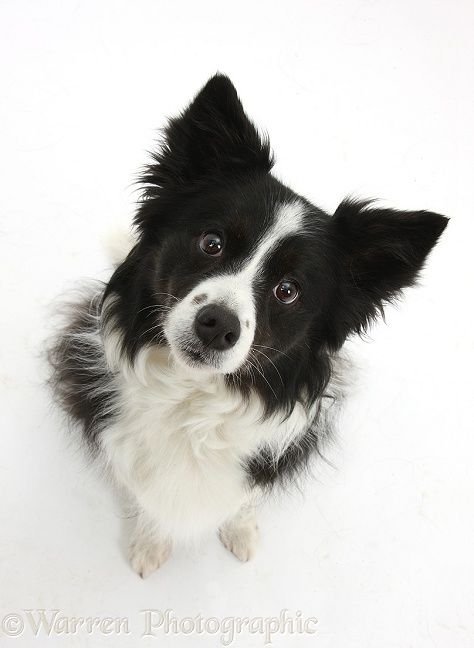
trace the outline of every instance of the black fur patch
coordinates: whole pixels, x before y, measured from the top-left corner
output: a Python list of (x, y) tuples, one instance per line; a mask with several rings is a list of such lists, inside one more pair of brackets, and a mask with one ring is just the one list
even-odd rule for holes
[(276, 484), (283, 487), (290, 483), (306, 469), (310, 460), (319, 450), (321, 435), (316, 425), (296, 441), (290, 444), (286, 450), (276, 459), (269, 447), (263, 447), (260, 452), (251, 457), (246, 464), (246, 468), (251, 486), (256, 486), (267, 489), (272, 487)]

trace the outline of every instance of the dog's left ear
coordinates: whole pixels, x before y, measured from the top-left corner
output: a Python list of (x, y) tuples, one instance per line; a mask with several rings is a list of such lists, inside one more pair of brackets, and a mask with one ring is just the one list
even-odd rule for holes
[(352, 331), (360, 333), (366, 329), (372, 319), (383, 312), (384, 303), (393, 300), (403, 288), (414, 284), (429, 253), (448, 223), (448, 219), (441, 215), (426, 211), (401, 211), (371, 207), (370, 201), (360, 202), (346, 200), (339, 206), (330, 222), (331, 233), (336, 254), (338, 281), (331, 319), (327, 327), (327, 338), (331, 347), (338, 348)]
[(268, 139), (260, 137), (257, 130), (244, 111), (236, 90), (229, 78), (221, 74), (217, 74), (210, 79), (180, 116), (169, 121), (161, 150), (154, 156), (155, 164), (150, 165), (142, 180), (151, 190), (150, 195), (159, 195), (161, 189), (191, 188), (194, 183), (210, 176), (216, 180), (229, 174), (233, 176), (252, 170), (270, 171), (273, 162)]

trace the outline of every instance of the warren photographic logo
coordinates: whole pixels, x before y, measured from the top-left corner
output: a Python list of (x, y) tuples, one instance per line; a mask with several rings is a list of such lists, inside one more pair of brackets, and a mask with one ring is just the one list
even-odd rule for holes
[(318, 620), (311, 616), (304, 616), (300, 610), (293, 614), (287, 609), (281, 610), (278, 616), (268, 617), (259, 616), (249, 617), (207, 617), (201, 614), (180, 617), (171, 609), (142, 609), (133, 617), (129, 616), (119, 617), (78, 616), (68, 615), (58, 609), (26, 609), (5, 614), (0, 620), (0, 637), (13, 638), (23, 636), (33, 638), (63, 636), (109, 636), (132, 635), (139, 639), (158, 639), (164, 635), (173, 635), (183, 637), (194, 635), (200, 635), (218, 638), (221, 646), (232, 646), (239, 635), (247, 634), (260, 635), (266, 646), (271, 646), (276, 635), (313, 635), (316, 631)]

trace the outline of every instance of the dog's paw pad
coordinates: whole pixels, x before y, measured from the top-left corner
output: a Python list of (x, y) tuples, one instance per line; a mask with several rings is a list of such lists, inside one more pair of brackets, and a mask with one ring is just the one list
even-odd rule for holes
[(169, 557), (171, 553), (171, 543), (167, 542), (157, 543), (139, 541), (132, 543), (130, 549), (130, 561), (132, 568), (141, 578), (145, 579), (160, 567)]
[(223, 545), (241, 561), (246, 562), (250, 560), (255, 553), (258, 540), (258, 527), (253, 522), (239, 527), (231, 526), (223, 526), (219, 531), (219, 537)]

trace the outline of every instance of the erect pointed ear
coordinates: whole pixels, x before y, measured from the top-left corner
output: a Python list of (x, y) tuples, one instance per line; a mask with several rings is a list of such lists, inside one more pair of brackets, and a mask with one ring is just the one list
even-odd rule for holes
[(441, 215), (426, 211), (401, 211), (371, 207), (371, 201), (360, 202), (345, 200), (337, 209), (330, 223), (338, 262), (338, 286), (331, 319), (327, 333), (330, 345), (337, 349), (351, 332), (361, 333), (378, 314), (383, 314), (383, 305), (397, 297), (401, 289), (414, 284), (429, 253), (448, 223), (448, 219)]
[(210, 79), (180, 116), (170, 120), (165, 132), (165, 138), (160, 151), (154, 155), (154, 163), (148, 167), (142, 181), (149, 187), (148, 196), (155, 196), (161, 193), (160, 189), (182, 185), (187, 185), (208, 175), (216, 176), (256, 169), (267, 171), (271, 169), (273, 162), (268, 140), (260, 137), (255, 127), (245, 114), (235, 88), (227, 76), (217, 74)]

